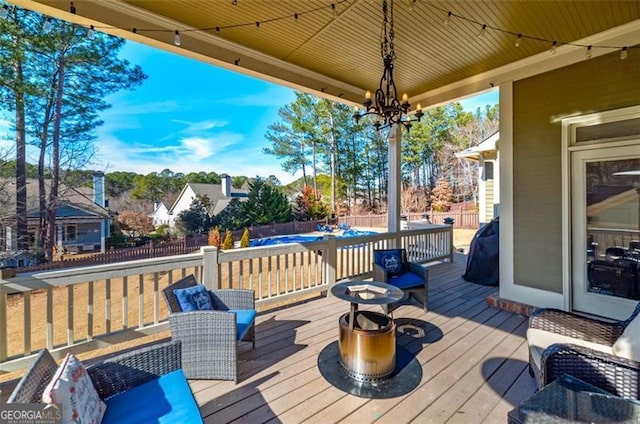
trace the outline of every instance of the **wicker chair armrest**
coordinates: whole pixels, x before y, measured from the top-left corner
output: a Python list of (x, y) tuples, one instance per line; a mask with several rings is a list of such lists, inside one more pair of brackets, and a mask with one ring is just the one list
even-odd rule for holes
[(640, 363), (635, 361), (580, 346), (568, 344), (553, 344), (543, 351), (541, 362), (541, 385), (544, 386), (550, 383), (564, 373), (569, 374), (606, 391), (618, 396), (637, 399), (640, 391)]
[(44, 390), (53, 377), (58, 367), (57, 364), (47, 349), (42, 349), (36, 356), (34, 361), (19, 382), (7, 400), (8, 403), (37, 403), (42, 402), (42, 394)]
[(220, 290), (211, 290), (212, 298), (214, 306), (214, 309), (222, 310), (227, 309), (255, 309), (255, 294), (253, 290), (235, 289), (222, 289)]
[(114, 395), (128, 390), (181, 368), (181, 343), (177, 340), (134, 350), (108, 359), (103, 362), (90, 366), (87, 370), (101, 399), (105, 399)]
[(374, 263), (373, 266), (373, 281), (381, 282), (383, 283), (387, 283), (388, 279), (388, 277), (385, 269), (380, 265)]
[(617, 322), (612, 323), (584, 317), (568, 312), (556, 309), (538, 309), (532, 313), (529, 319), (529, 328), (542, 330), (565, 336), (605, 345), (611, 346), (620, 336), (624, 330), (624, 326)]
[(429, 272), (426, 266), (423, 265), (416, 262), (407, 262), (409, 269), (410, 272), (421, 276), (425, 281), (425, 285), (428, 280), (428, 276)]

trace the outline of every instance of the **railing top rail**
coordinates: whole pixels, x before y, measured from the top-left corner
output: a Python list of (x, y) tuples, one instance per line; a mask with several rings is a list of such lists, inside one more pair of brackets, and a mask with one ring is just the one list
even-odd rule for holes
[(200, 266), (202, 262), (202, 256), (200, 252), (191, 254), (153, 258), (134, 260), (123, 262), (46, 271), (42, 271), (20, 274), (8, 281), (0, 281), (0, 287), (9, 292), (22, 291), (30, 291), (35, 289), (59, 286), (63, 286), (108, 278), (112, 278), (142, 274), (143, 273), (168, 271), (183, 267)]

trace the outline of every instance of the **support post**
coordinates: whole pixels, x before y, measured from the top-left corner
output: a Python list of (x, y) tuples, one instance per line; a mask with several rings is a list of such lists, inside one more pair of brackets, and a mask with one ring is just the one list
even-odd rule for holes
[(219, 250), (213, 246), (203, 246), (201, 249), (203, 263), (202, 282), (209, 290), (220, 289), (220, 271), (218, 261)]
[(337, 273), (337, 248), (335, 235), (331, 234), (327, 234), (324, 238), (327, 242), (327, 254), (326, 254), (324, 267), (325, 271), (325, 280), (329, 287), (332, 287), (336, 283)]
[(389, 172), (388, 199), (388, 232), (395, 234), (394, 239), (390, 241), (395, 247), (399, 247), (401, 243), (400, 233), (401, 227), (400, 223), (401, 213), (401, 149), (402, 131), (400, 125), (396, 124), (389, 130), (389, 146), (388, 150)]

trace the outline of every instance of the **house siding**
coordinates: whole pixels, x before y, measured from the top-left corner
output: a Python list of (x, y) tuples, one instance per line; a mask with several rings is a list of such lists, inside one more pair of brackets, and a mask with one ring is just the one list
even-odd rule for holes
[(513, 83), (513, 202), (514, 224), (514, 284), (562, 293), (562, 238), (561, 119), (640, 104), (640, 55), (629, 55), (627, 60), (619, 60), (619, 51), (519, 81)]

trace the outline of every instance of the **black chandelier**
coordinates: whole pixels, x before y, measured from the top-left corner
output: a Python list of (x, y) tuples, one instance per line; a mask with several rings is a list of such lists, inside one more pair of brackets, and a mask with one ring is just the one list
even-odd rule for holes
[[(402, 101), (398, 99), (397, 89), (393, 77), (394, 62), (396, 55), (394, 49), (394, 34), (393, 0), (390, 0), (388, 8), (387, 0), (382, 0), (383, 22), (381, 48), (381, 55), (383, 60), (384, 68), (379, 87), (375, 92), (373, 100), (371, 98), (371, 92), (367, 90), (363, 104), (365, 110), (363, 114), (357, 107), (353, 117), (356, 123), (365, 115), (376, 115), (376, 120), (373, 125), (378, 130), (397, 124), (402, 124), (408, 131), (412, 125), (411, 118), (405, 116), (410, 110), (407, 93), (402, 95)], [(423, 113), (419, 103), (415, 113), (417, 121), (421, 120)]]

